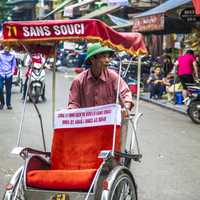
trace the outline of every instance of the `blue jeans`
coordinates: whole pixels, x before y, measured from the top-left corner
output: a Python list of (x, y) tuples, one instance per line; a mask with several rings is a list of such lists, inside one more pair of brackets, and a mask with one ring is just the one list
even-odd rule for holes
[(157, 84), (150, 84), (149, 87), (150, 94), (150, 98), (152, 98), (156, 96), (159, 98), (162, 96), (164, 91), (165, 91), (165, 87), (163, 85)]
[(0, 104), (4, 106), (5, 104), (4, 97), (3, 88), (4, 90), (4, 85), (5, 83), (6, 93), (6, 105), (9, 106), (11, 105), (11, 97), (12, 81), (12, 76), (10, 77), (4, 77), (0, 76)]

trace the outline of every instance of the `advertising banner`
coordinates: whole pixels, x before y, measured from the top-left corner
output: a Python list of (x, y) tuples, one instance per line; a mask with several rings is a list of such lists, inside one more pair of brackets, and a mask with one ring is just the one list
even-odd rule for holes
[(107, 105), (99, 106), (86, 108), (74, 109), (64, 109), (60, 111), (57, 111), (55, 115), (55, 122), (54, 126), (55, 129), (62, 128), (73, 128), (88, 127), (101, 126), (117, 124), (115, 125), (121, 125), (121, 109), (120, 105), (114, 104), (109, 104)]
[(7, 22), (3, 24), (3, 42), (13, 42), (15, 43), (19, 41), (23, 43), (25, 42), (30, 43), (37, 42), (47, 42), (51, 43), (54, 41), (76, 41), (85, 40), (93, 42), (101, 42), (105, 45), (110, 46), (117, 49), (122, 51), (126, 51), (131, 54), (136, 55), (134, 54), (146, 53), (145, 45), (142, 37), (137, 35), (132, 34), (132, 41), (128, 40), (121, 34), (114, 30), (110, 27), (104, 23), (99, 20), (91, 19), (87, 19), (83, 20), (58, 20), (36, 21), (20, 21)]
[(151, 31), (164, 30), (164, 14), (155, 14), (157, 15), (152, 15), (143, 17), (139, 17), (134, 19), (133, 26), (132, 30), (135, 32), (144, 32)]

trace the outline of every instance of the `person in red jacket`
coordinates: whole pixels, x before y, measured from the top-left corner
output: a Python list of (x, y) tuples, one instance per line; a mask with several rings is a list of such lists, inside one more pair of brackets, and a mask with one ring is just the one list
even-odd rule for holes
[(32, 66), (40, 68), (44, 63), (44, 59), (41, 54), (42, 53), (32, 53), (30, 58), (30, 55), (28, 55), (25, 61), (25, 67), (27, 67), (27, 70), (25, 75), (24, 88), (23, 93), (22, 100), (26, 100), (25, 99), (27, 88), (28, 80), (31, 75), (32, 71)]

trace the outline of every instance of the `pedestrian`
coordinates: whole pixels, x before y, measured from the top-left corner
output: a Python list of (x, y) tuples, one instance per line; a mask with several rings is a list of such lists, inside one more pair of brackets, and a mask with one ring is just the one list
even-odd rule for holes
[[(88, 107), (116, 103), (118, 83), (118, 78), (120, 82), (119, 87), (119, 101), (121, 105), (123, 110), (122, 115), (124, 116), (127, 114), (125, 109), (131, 110), (134, 105), (133, 103), (131, 91), (130, 91), (128, 86), (125, 82), (116, 72), (111, 69), (107, 68), (111, 56), (114, 52), (113, 50), (107, 47), (103, 47), (100, 43), (95, 43), (88, 47), (86, 60), (85, 61), (87, 65), (90, 65), (90, 68), (80, 73), (73, 81), (71, 85), (69, 96), (68, 108), (70, 109)], [(124, 152), (125, 148), (127, 129), (127, 124), (125, 124), (122, 127), (121, 142), (122, 146), (121, 148)]]
[(161, 59), (162, 70), (164, 77), (168, 77), (166, 76), (172, 71), (173, 67), (172, 59), (171, 59), (170, 55), (166, 54), (164, 54)]
[(5, 104), (4, 97), (4, 86), (5, 84), (6, 92), (6, 103), (7, 109), (11, 110), (12, 108), (11, 103), (11, 99), (12, 81), (13, 75), (16, 65), (16, 60), (15, 56), (11, 53), (10, 52), (11, 47), (8, 45), (3, 45), (3, 49), (0, 53), (0, 109), (2, 110)]
[(161, 72), (161, 68), (160, 65), (157, 65), (154, 69), (149, 76), (148, 81), (147, 79), (148, 86), (149, 84), (150, 99), (152, 98), (157, 99), (161, 99), (162, 96), (165, 91), (164, 77), (163, 76)]
[(180, 79), (181, 83), (183, 87), (183, 95), (185, 99), (188, 95), (189, 95), (187, 89), (187, 84), (194, 83), (195, 83), (195, 80), (193, 79), (198, 79), (198, 69), (195, 56), (193, 50), (187, 50), (185, 54), (178, 57), (177, 62), (176, 60), (175, 65), (177, 68), (177, 73)]

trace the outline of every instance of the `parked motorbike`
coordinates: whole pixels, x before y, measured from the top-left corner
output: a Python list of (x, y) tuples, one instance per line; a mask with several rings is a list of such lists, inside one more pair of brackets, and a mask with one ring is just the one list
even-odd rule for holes
[[(120, 62), (122, 62), (122, 66), (121, 73), (122, 78), (124, 79), (127, 84), (134, 83), (136, 82), (137, 78), (137, 70), (138, 62), (137, 57), (131, 57), (128, 55), (121, 54), (116, 54), (112, 59), (108, 66), (109, 68), (115, 70), (118, 74)], [(141, 88), (143, 88), (143, 90), (147, 88), (146, 84), (148, 77), (150, 73), (151, 63), (151, 58), (147, 56), (143, 56), (142, 58), (141, 75)]]
[(192, 84), (188, 85), (188, 89), (191, 93), (191, 95), (187, 101), (187, 111), (188, 115), (194, 123), (199, 124), (200, 124), (200, 83), (195, 83), (197, 84)]
[(40, 98), (41, 97), (44, 102), (46, 100), (45, 95), (45, 70), (43, 66), (41, 65), (34, 65), (32, 69), (32, 70), (31, 74), (30, 79), (28, 94), (30, 101), (35, 102), (33, 103), (38, 103)]
[(44, 64), (44, 67), (48, 69), (53, 69), (54, 62), (54, 58), (50, 57), (51, 58), (47, 58)]
[(56, 66), (57, 68), (61, 67), (74, 68), (80, 68), (82, 65), (85, 59), (86, 55), (87, 46), (84, 42), (83, 44), (77, 44), (75, 49), (66, 49), (58, 51), (57, 57), (56, 60)]

